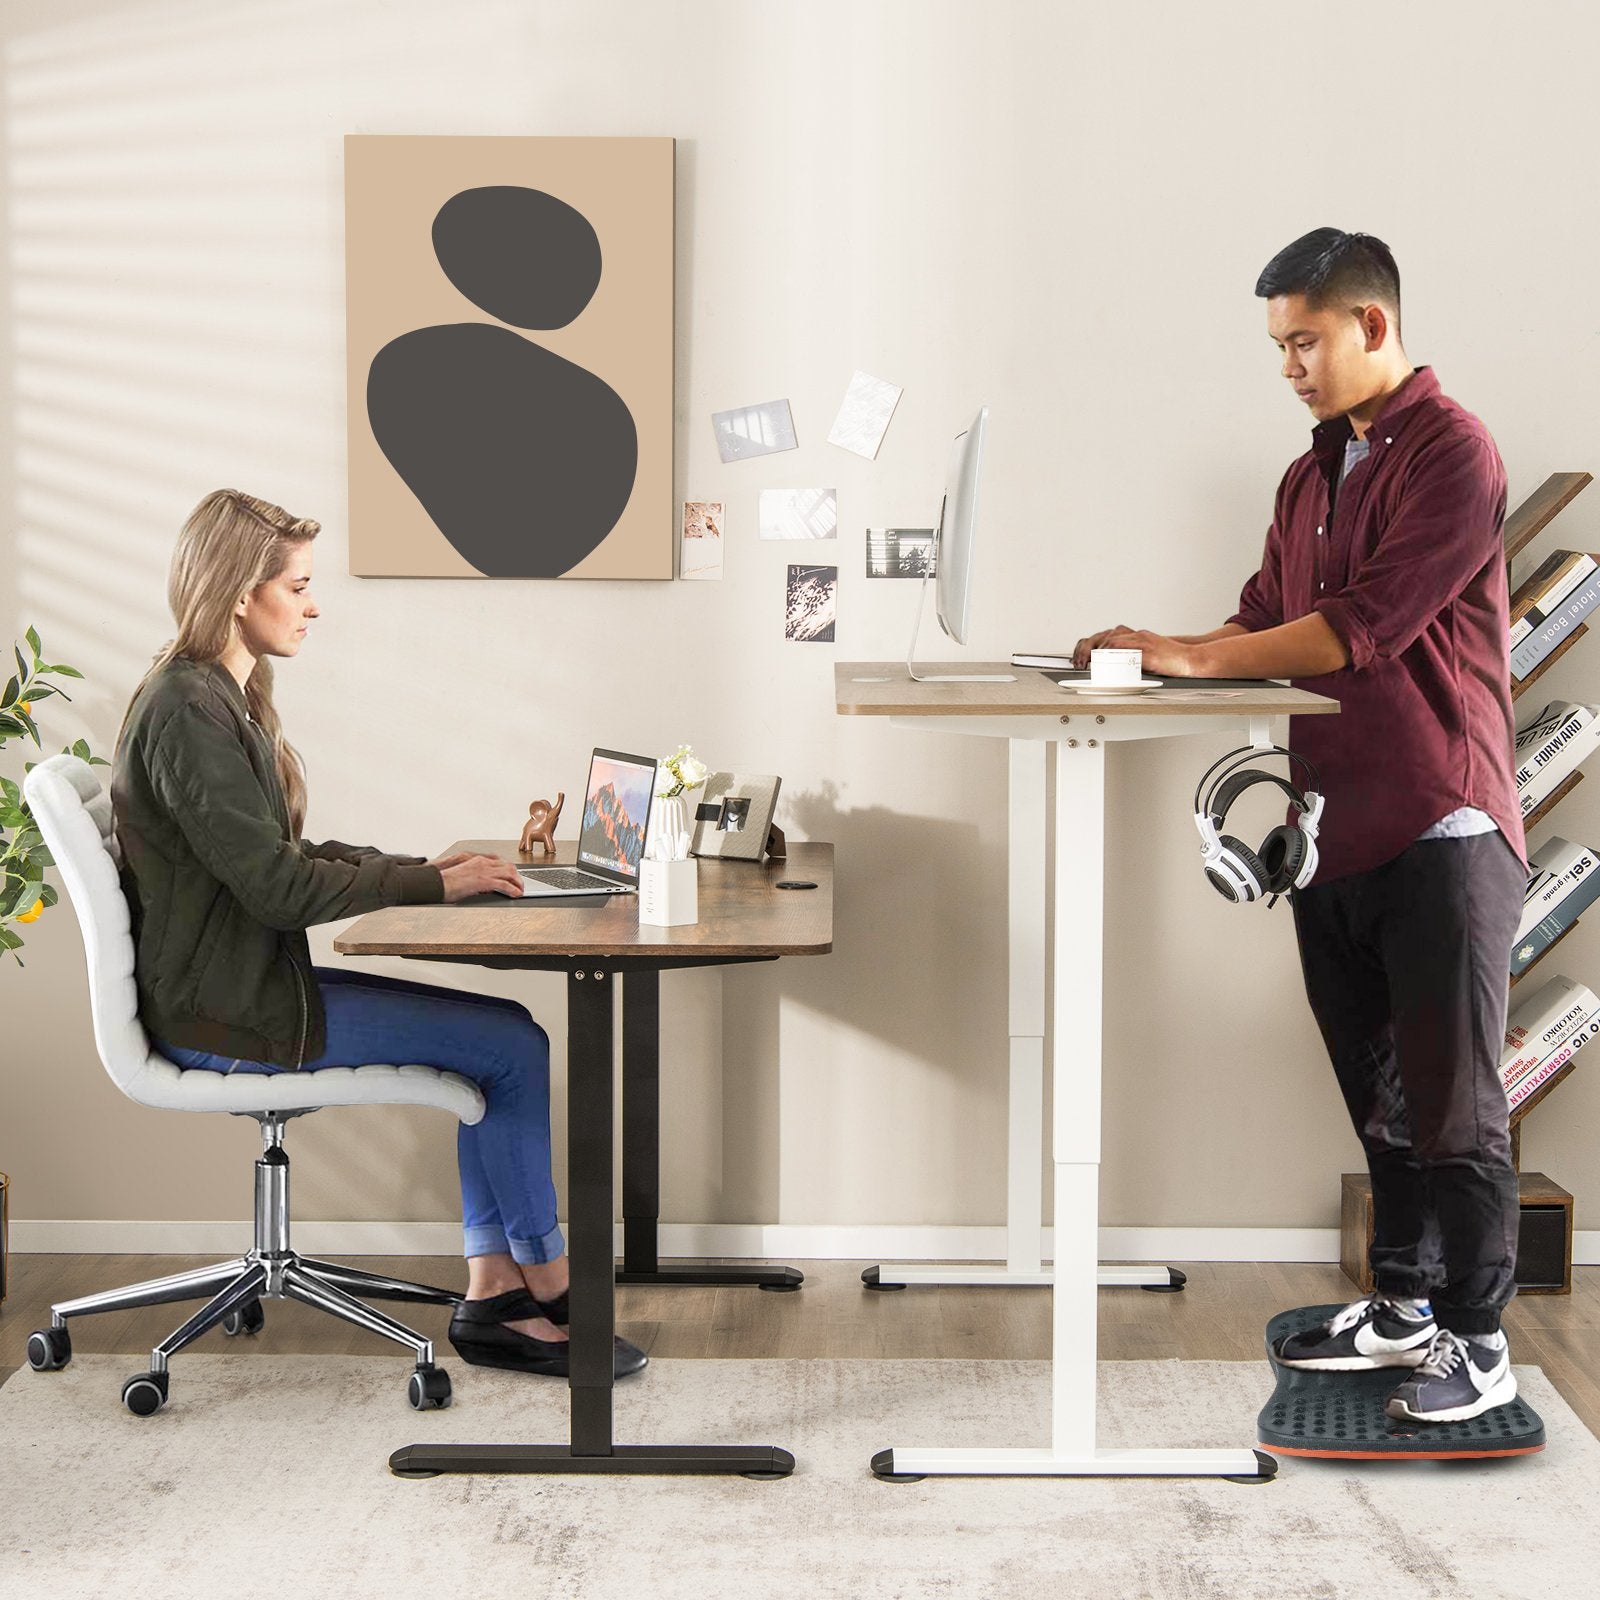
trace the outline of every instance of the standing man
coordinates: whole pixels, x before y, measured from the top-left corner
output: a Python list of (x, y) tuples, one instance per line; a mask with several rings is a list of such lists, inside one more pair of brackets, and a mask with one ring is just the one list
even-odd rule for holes
[(1211, 634), (1177, 637), (1119, 627), (1078, 641), (1075, 664), (1099, 646), (1142, 650), (1145, 670), (1162, 675), (1279, 678), (1340, 701), (1339, 716), (1291, 718), (1290, 746), (1315, 764), (1326, 800), (1317, 875), (1291, 898), (1306, 991), (1370, 1169), (1374, 1201), (1373, 1294), (1278, 1347), (1285, 1365), (1324, 1370), (1411, 1369), (1387, 1404), (1391, 1417), (1442, 1422), (1473, 1417), (1516, 1396), (1500, 1314), (1512, 1296), (1519, 1204), (1500, 1069), (1511, 953), (1528, 870), (1514, 774), (1507, 587), (1502, 538), (1507, 479), (1495, 444), (1481, 421), (1443, 394), (1431, 368), (1413, 368), (1401, 345), (1399, 275), (1391, 252), (1378, 238), (1323, 227), (1297, 240), (1271, 259), (1256, 284), (1285, 376), (1315, 420), (1311, 449), (1292, 464), (1280, 484), (1260, 570), (1244, 586), (1236, 614)]

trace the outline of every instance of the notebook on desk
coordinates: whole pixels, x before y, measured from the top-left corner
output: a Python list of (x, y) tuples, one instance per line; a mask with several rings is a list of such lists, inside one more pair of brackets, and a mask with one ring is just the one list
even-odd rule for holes
[[(636, 890), (658, 764), (654, 759), (596, 748), (592, 756), (575, 867), (517, 864), (523, 887), (522, 899), (622, 894)], [(514, 896), (490, 896), (511, 905), (518, 902)]]

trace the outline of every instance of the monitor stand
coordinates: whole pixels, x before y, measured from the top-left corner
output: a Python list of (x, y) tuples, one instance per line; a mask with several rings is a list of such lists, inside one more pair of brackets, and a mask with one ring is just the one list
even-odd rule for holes
[(907, 672), (912, 681), (923, 683), (966, 683), (1011, 682), (1017, 681), (1015, 674), (919, 674), (915, 663), (916, 649), (928, 585), (932, 574), (925, 572), (921, 587), (912, 638), (906, 661)]

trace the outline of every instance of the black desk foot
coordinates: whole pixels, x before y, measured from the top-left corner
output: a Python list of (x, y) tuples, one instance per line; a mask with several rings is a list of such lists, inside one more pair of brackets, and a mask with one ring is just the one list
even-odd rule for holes
[(1169, 1275), (1169, 1282), (1165, 1284), (1152, 1284), (1140, 1285), (1146, 1292), (1161, 1293), (1175, 1293), (1183, 1290), (1187, 1282), (1186, 1274), (1180, 1270), (1169, 1266), (1164, 1269)]
[(395, 1451), (388, 1460), (391, 1471), (400, 1477), (429, 1477), (442, 1474), (560, 1474), (741, 1475), (764, 1478), (785, 1477), (794, 1470), (794, 1456), (782, 1448), (704, 1445), (615, 1445), (607, 1455), (575, 1455), (568, 1445), (508, 1445), (414, 1444)]
[(706, 1286), (755, 1286), (765, 1290), (790, 1291), (799, 1289), (804, 1281), (804, 1274), (791, 1266), (750, 1268), (711, 1266), (661, 1267), (649, 1270), (630, 1270), (624, 1267), (617, 1270), (614, 1281), (618, 1284), (699, 1285)]

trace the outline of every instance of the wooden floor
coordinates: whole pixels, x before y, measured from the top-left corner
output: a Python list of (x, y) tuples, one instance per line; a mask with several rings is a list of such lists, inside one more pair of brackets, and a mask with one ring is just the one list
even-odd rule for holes
[[(623, 1286), (617, 1290), (618, 1330), (659, 1358), (884, 1358), (1046, 1359), (1050, 1348), (1049, 1293), (1045, 1289), (931, 1287), (871, 1293), (859, 1283), (863, 1263), (795, 1262), (807, 1275), (799, 1293), (770, 1293), (748, 1288)], [(1336, 1266), (1175, 1262), (1188, 1274), (1188, 1288), (1174, 1295), (1119, 1288), (1100, 1292), (1100, 1353), (1103, 1358), (1263, 1360), (1262, 1329), (1273, 1314), (1296, 1305), (1348, 1301), (1356, 1291)], [(1592, 1431), (1600, 1432), (1600, 1267), (1576, 1268), (1571, 1296), (1519, 1296), (1505, 1315), (1514, 1362), (1539, 1366)], [(10, 1292), (0, 1311), (0, 1380), (25, 1363), (27, 1334), (49, 1322), (49, 1303), (207, 1264), (203, 1258), (112, 1255), (13, 1255)], [(231, 1339), (214, 1329), (190, 1349), (242, 1353), (408, 1354), (361, 1330), (299, 1305), (268, 1301), (266, 1329), (257, 1337)], [(181, 1306), (73, 1319), (74, 1353), (128, 1353), (130, 1375), (144, 1367), (140, 1357), (184, 1320)], [(449, 1287), (465, 1283), (459, 1258), (351, 1258), (350, 1264)], [(447, 1361), (446, 1308), (395, 1308), (416, 1328), (436, 1339)]]

